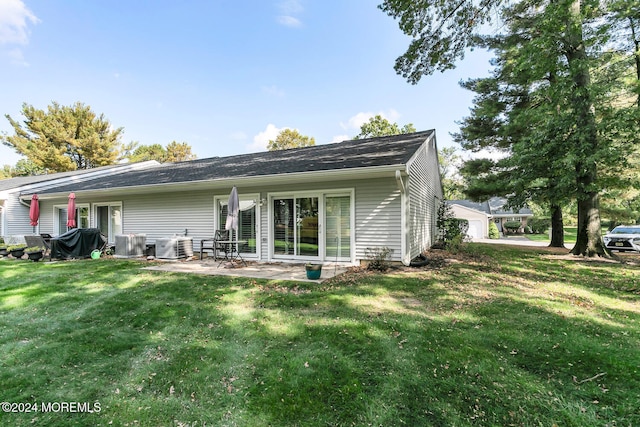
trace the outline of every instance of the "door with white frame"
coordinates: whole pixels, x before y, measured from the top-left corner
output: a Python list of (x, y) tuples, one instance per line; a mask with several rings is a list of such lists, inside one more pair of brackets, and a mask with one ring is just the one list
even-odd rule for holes
[(102, 234), (107, 237), (109, 243), (115, 243), (115, 236), (122, 234), (123, 230), (122, 215), (122, 205), (119, 201), (115, 203), (106, 203), (104, 204), (100, 203), (94, 204), (94, 209), (95, 227), (99, 229)]
[(326, 194), (324, 200), (325, 200), (324, 213), (324, 233), (325, 261), (346, 262), (351, 262), (353, 257), (353, 213), (352, 198), (351, 194)]
[[(68, 216), (67, 205), (54, 205), (54, 216), (53, 231), (55, 235), (63, 234), (70, 229), (67, 225)], [(76, 224), (76, 228), (90, 228), (89, 204), (78, 204), (76, 207), (75, 218)]]
[[(244, 257), (253, 258), (258, 257), (258, 245), (260, 233), (259, 221), (260, 215), (260, 199), (258, 194), (239, 194), (239, 207), (238, 228), (237, 237), (234, 232), (232, 239), (246, 242), (244, 245), (240, 246), (240, 250)], [(218, 197), (214, 199), (216, 219), (216, 228), (221, 230), (225, 228), (228, 209), (228, 196)]]
[(318, 193), (300, 193), (277, 195), (271, 195), (270, 202), (270, 221), (271, 229), (270, 254), (273, 259), (281, 259), (307, 261), (351, 261), (353, 220), (351, 202), (352, 198), (351, 194), (336, 194), (320, 192)]

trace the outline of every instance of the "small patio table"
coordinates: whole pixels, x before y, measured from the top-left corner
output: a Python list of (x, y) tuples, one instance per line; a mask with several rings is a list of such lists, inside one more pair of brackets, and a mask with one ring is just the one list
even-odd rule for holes
[(221, 240), (216, 243), (223, 245), (225, 248), (225, 255), (224, 259), (220, 262), (219, 266), (226, 261), (229, 262), (238, 261), (247, 266), (246, 262), (245, 262), (240, 253), (240, 249), (242, 249), (247, 245), (248, 241), (244, 240)]

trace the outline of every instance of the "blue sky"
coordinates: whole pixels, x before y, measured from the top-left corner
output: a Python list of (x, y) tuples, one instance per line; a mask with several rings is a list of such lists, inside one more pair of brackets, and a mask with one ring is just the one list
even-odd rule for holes
[[(376, 8), (381, 0), (121, 0), (99, 1), (73, 0), (0, 0), (0, 114), (0, 132), (13, 133), (5, 114), (22, 121), (21, 108), (25, 102), (43, 110), (53, 101), (69, 106), (78, 100), (90, 106), (95, 113), (102, 114), (116, 127), (124, 127), (123, 142), (137, 141), (146, 145), (158, 143), (164, 146), (174, 140), (190, 144), (198, 158), (263, 151), (281, 129), (291, 128), (316, 139), (317, 144), (340, 141), (358, 135), (361, 124), (377, 113), (402, 126), (410, 122), (419, 130), (436, 129), (439, 148), (453, 145), (449, 133), (457, 130), (456, 122), (468, 114), (473, 94), (460, 88), (458, 81), (487, 75), (489, 55), (484, 52), (472, 53), (453, 70), (426, 77), (417, 85), (409, 84), (393, 70), (394, 60), (407, 49), (409, 41), (392, 19)], [(20, 157), (6, 146), (0, 146), (0, 164), (14, 164)]]

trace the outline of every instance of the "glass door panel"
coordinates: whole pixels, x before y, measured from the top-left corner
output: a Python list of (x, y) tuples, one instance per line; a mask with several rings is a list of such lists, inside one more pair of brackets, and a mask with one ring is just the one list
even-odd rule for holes
[[(239, 203), (238, 234), (237, 236), (238, 240), (247, 242), (246, 246), (242, 247), (242, 253), (257, 254), (257, 200), (253, 199), (246, 199), (240, 198)], [(223, 230), (226, 223), (228, 209), (228, 200), (219, 200), (219, 213), (218, 222)], [(235, 240), (235, 232), (232, 238)]]
[(349, 260), (351, 256), (351, 209), (350, 196), (326, 196), (325, 219), (325, 254), (326, 260)]
[(294, 255), (294, 251), (295, 247), (294, 242), (294, 206), (293, 199), (274, 199), (273, 202), (274, 234), (273, 251), (274, 255)]
[(274, 256), (296, 258), (318, 258), (320, 254), (319, 249), (319, 198), (315, 197), (291, 197), (287, 198), (273, 198), (273, 229), (274, 239), (272, 248)]
[(115, 242), (115, 235), (122, 235), (122, 211), (120, 206), (110, 206), (110, 225), (109, 240), (113, 239)]
[(297, 237), (296, 242), (296, 255), (317, 257), (319, 253), (318, 215), (318, 197), (311, 197), (307, 198), (296, 198), (296, 222), (297, 228), (296, 233)]

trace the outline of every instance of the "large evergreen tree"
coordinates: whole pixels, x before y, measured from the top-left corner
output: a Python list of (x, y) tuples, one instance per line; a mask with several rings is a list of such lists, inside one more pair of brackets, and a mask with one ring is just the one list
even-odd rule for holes
[(113, 129), (109, 122), (103, 115), (97, 116), (90, 107), (78, 102), (70, 106), (62, 106), (54, 102), (44, 111), (25, 103), (22, 108), (22, 113), (25, 118), (23, 125), (8, 115), (6, 117), (15, 131), (14, 135), (2, 135), (0, 139), (6, 145), (14, 148), (16, 152), (25, 156), (37, 166), (50, 172), (58, 172), (91, 168), (113, 164), (118, 160), (122, 149), (120, 138), (124, 128)]
[[(545, 196), (552, 207), (570, 197), (578, 201), (578, 238), (572, 253), (591, 256), (604, 254), (600, 231), (599, 193), (607, 186), (606, 165), (615, 164), (624, 168), (629, 142), (635, 142), (634, 130), (638, 125), (637, 117), (624, 106), (617, 105), (613, 98), (620, 93), (621, 79), (595, 79), (593, 73), (607, 63), (612, 34), (616, 33), (611, 20), (602, 19), (612, 11), (605, 9), (610, 3), (575, 0), (502, 2), (495, 0), (448, 2), (396, 0), (386, 0), (380, 8), (399, 20), (401, 29), (413, 37), (408, 51), (396, 61), (396, 70), (414, 84), (424, 75), (454, 67), (457, 60), (462, 58), (468, 47), (485, 46), (497, 51), (496, 72), (493, 79), (482, 83), (496, 88), (485, 92), (493, 102), (484, 102), (479, 113), (490, 111), (489, 115), (475, 114), (467, 129), (482, 144), (501, 148), (506, 151), (507, 158), (490, 167), (493, 179), (501, 173), (514, 178), (513, 189), (533, 191)], [(500, 19), (500, 30), (489, 35), (479, 34), (490, 20)]]

